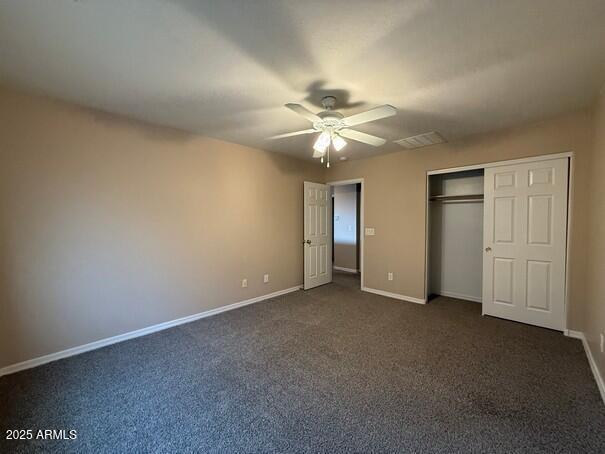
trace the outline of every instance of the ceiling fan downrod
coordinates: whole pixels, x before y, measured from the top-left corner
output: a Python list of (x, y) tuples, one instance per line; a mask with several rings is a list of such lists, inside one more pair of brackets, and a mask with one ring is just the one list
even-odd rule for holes
[(333, 96), (327, 95), (329, 96), (324, 96), (321, 100), (322, 107), (326, 110), (330, 110), (334, 109), (336, 101), (336, 98)]

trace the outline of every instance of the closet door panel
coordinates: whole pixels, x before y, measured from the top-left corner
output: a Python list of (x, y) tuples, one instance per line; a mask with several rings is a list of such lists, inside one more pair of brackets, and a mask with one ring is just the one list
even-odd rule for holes
[(490, 315), (544, 327), (561, 330), (565, 328), (565, 269), (568, 181), (568, 158), (562, 158), (507, 166), (490, 167), (485, 170), (485, 188), (484, 247), (483, 314)]
[(515, 217), (514, 213), (515, 209), (515, 197), (496, 197), (494, 199), (493, 242), (501, 244), (512, 244), (515, 240), (514, 223)]
[(497, 304), (514, 305), (514, 283), (515, 263), (514, 259), (499, 257), (495, 257), (493, 260), (493, 275), (492, 273), (493, 282), (492, 286), (493, 292), (492, 298), (493, 302)]

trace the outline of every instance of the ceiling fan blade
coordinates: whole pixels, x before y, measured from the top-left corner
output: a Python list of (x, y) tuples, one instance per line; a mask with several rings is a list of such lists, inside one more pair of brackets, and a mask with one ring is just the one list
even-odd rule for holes
[(382, 138), (368, 134), (358, 131), (347, 129), (343, 129), (339, 131), (340, 135), (347, 138), (360, 142), (374, 146), (380, 146), (387, 142)]
[(343, 122), (348, 126), (352, 126), (373, 121), (384, 118), (396, 115), (397, 109), (390, 105), (383, 105), (373, 109), (350, 116), (343, 119)]
[(307, 129), (305, 130), (297, 131), (295, 132), (282, 134), (274, 136), (267, 138), (267, 140), (272, 140), (279, 139), (296, 136), (300, 135), (309, 134), (316, 132), (318, 132), (314, 129)]
[(320, 121), (322, 119), (307, 109), (303, 106), (299, 104), (293, 103), (289, 103), (284, 106), (312, 122)]

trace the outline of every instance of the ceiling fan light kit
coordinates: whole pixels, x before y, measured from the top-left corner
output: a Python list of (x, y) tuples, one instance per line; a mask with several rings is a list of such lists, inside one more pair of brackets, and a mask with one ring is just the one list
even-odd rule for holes
[(318, 137), (313, 147), (314, 149), (320, 153), (325, 153), (326, 150), (330, 144), (331, 140), (331, 136), (329, 132), (327, 131), (323, 131)]
[(335, 134), (332, 139), (332, 146), (333, 144), (335, 150), (337, 151), (341, 151), (347, 144), (347, 142), (340, 136)]
[(377, 147), (387, 143), (385, 139), (351, 129), (350, 127), (396, 115), (397, 111), (392, 105), (384, 105), (345, 118), (342, 113), (333, 110), (336, 103), (336, 98), (332, 96), (327, 96), (322, 99), (322, 105), (325, 110), (315, 114), (299, 104), (289, 103), (284, 106), (313, 123), (313, 128), (274, 136), (269, 139), (279, 139), (307, 134), (319, 133), (313, 147), (313, 158), (319, 158), (322, 163), (326, 160), (326, 166), (330, 167), (330, 148), (340, 152), (347, 144), (345, 138)]

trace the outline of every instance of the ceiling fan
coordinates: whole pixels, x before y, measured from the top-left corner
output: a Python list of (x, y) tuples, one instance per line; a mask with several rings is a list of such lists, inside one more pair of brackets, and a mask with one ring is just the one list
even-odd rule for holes
[(270, 140), (279, 139), (306, 134), (319, 133), (313, 147), (314, 151), (313, 158), (321, 158), (322, 164), (327, 153), (327, 167), (330, 167), (329, 158), (330, 145), (337, 151), (342, 150), (347, 144), (345, 138), (374, 146), (381, 146), (387, 141), (382, 138), (351, 129), (351, 127), (396, 115), (397, 111), (392, 105), (383, 105), (345, 118), (341, 113), (333, 110), (337, 99), (332, 96), (326, 96), (321, 100), (324, 111), (315, 114), (300, 104), (288, 103), (286, 107), (313, 123), (312, 128), (270, 137)]

